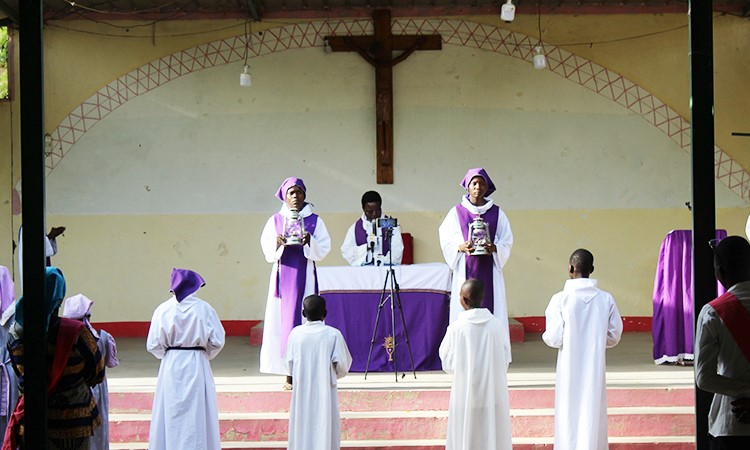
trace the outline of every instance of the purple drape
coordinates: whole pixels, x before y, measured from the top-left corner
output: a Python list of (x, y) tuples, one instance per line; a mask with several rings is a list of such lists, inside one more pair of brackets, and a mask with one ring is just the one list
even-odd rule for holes
[[(479, 279), (484, 283), (485, 289), (485, 294), (482, 303), (482, 308), (487, 308), (490, 312), (494, 312), (494, 286), (493, 279), (494, 263), (492, 254), (477, 256), (465, 256), (465, 269), (466, 279), (473, 278)], [(493, 204), (481, 217), (489, 225), (489, 234), (488, 238), (493, 242), (497, 231), (497, 225), (499, 213), (499, 207)], [(470, 212), (462, 205), (458, 204), (456, 208), (457, 213), (464, 240), (468, 240), (468, 230), (469, 224), (474, 220), (475, 215)]]
[[(694, 351), (693, 287), (692, 268), (692, 230), (673, 230), (666, 237), (661, 246), (654, 284), (652, 332), (653, 338), (653, 358), (656, 363), (674, 362), (680, 359), (693, 359)], [(722, 239), (727, 236), (726, 230), (716, 230), (716, 238)], [(724, 288), (717, 281), (717, 292), (722, 295)]]
[[(281, 302), (281, 343), (280, 347), (282, 358), (285, 354), (287, 339), (292, 329), (302, 323), (302, 303), (306, 281), (307, 260), (303, 252), (303, 245), (285, 247), (278, 264), (276, 294)], [(317, 215), (312, 214), (304, 219), (304, 230), (313, 236), (317, 223)], [(277, 234), (284, 234), (284, 216), (278, 213), (274, 217)]]

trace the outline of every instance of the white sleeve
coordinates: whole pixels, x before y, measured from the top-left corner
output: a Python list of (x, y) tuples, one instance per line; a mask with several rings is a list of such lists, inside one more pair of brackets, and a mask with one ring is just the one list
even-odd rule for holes
[(320, 261), (325, 258), (331, 249), (331, 240), (324, 222), (321, 217), (318, 216), (314, 234), (311, 235), (309, 246), (306, 244), (303, 248), (303, 255), (309, 260), (316, 261)]
[(695, 365), (695, 374), (696, 384), (699, 388), (712, 393), (735, 397), (750, 395), (750, 383), (718, 374), (718, 360), (721, 344), (721, 330), (724, 326), (722, 321), (711, 305), (707, 304), (702, 309), (696, 324)]
[(613, 347), (619, 343), (623, 330), (623, 322), (615, 302), (611, 296), (609, 297), (610, 303), (609, 320), (607, 336), (606, 348), (610, 348)]
[(546, 324), (546, 328), (542, 336), (543, 341), (549, 346), (555, 348), (561, 348), (563, 344), (564, 328), (564, 321), (562, 313), (562, 305), (561, 305), (563, 298), (561, 294), (557, 294), (552, 297), (548, 306), (545, 312)]
[[(393, 265), (397, 265), (402, 263), (403, 254), (404, 248), (403, 239), (401, 235), (401, 227), (399, 226), (394, 229), (391, 238), (391, 244), (390, 251), (392, 254)], [(384, 257), (384, 261), (390, 261), (390, 257), (387, 253)]]
[(368, 249), (367, 248), (367, 244), (363, 244), (357, 247), (355, 235), (355, 227), (358, 223), (355, 223), (348, 229), (341, 247), (342, 256), (351, 266), (361, 266), (365, 261)]
[(106, 351), (106, 355), (102, 355), (105, 361), (105, 366), (108, 368), (113, 368), (119, 366), (119, 361), (117, 357), (117, 352), (116, 343), (113, 336), (106, 332), (106, 341), (105, 345)]
[(439, 354), (442, 364), (442, 369), (447, 373), (454, 373), (455, 369), (455, 350), (453, 342), (453, 335), (452, 328), (449, 326), (439, 348)]
[(284, 245), (277, 247), (277, 238), (278, 234), (276, 231), (274, 218), (273, 216), (268, 219), (262, 233), (260, 240), (261, 247), (265, 258), (267, 262), (272, 263), (276, 262), (280, 259), (284, 249)]
[(497, 227), (493, 242), (497, 246), (497, 251), (493, 255), (494, 264), (498, 271), (501, 271), (509, 258), (513, 243), (513, 237), (509, 221), (502, 209), (499, 209)]
[(162, 359), (166, 353), (166, 348), (160, 343), (161, 327), (161, 318), (162, 310), (161, 305), (154, 312), (147, 337), (146, 345), (146, 349), (158, 359)]
[(458, 249), (459, 245), (465, 241), (461, 232), (457, 213), (455, 207), (450, 210), (439, 228), (439, 235), (440, 243), (444, 258), (447, 264), (455, 271), (462, 255)]
[(341, 332), (336, 329), (336, 334), (335, 347), (334, 347), (332, 363), (336, 374), (336, 378), (343, 378), (348, 373), (352, 363), (352, 357)]
[(57, 244), (55, 239), (50, 240), (46, 235), (44, 236), (45, 242), (45, 256), (48, 257), (54, 256), (57, 252)]
[(209, 334), (206, 349), (208, 359), (211, 360), (215, 358), (223, 348), (225, 344), (225, 331), (217, 314), (214, 308), (207, 304), (207, 324), (209, 328), (208, 332)]

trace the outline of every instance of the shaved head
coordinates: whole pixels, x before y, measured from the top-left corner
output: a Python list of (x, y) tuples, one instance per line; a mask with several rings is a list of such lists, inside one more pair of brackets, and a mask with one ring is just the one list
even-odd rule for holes
[(750, 244), (744, 237), (738, 236), (728, 236), (719, 242), (714, 251), (715, 254), (714, 261), (715, 270), (720, 282), (728, 289), (735, 284), (741, 282), (750, 280)]
[(477, 308), (481, 307), (485, 292), (485, 288), (484, 284), (481, 280), (474, 278), (470, 278), (465, 281), (462, 286), (460, 292), (460, 296), (469, 308)]
[(307, 318), (308, 321), (319, 321), (324, 319), (326, 315), (326, 301), (322, 296), (316, 295), (310, 295), (303, 300), (303, 316)]
[(593, 254), (587, 250), (582, 248), (574, 251), (570, 257), (570, 265), (573, 271), (573, 273), (582, 275), (584, 277), (588, 277), (591, 272), (593, 272), (594, 266), (593, 267), (594, 259)]

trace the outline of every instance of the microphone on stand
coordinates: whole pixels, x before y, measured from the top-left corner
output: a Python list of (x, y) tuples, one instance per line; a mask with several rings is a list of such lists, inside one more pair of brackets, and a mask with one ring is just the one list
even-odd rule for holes
[(368, 238), (368, 251), (369, 261), (366, 265), (373, 264), (374, 266), (375, 260), (375, 250), (376, 230), (374, 222), (372, 223), (371, 232)]

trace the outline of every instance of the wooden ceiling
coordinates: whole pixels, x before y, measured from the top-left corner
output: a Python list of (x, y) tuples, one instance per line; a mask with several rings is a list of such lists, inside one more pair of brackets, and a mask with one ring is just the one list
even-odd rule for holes
[[(256, 20), (284, 17), (291, 18), (335, 18), (369, 16), (373, 8), (391, 8), (393, 16), (435, 16), (499, 14), (500, 7), (507, 0), (75, 0), (43, 0), (46, 20), (106, 19), (111, 20), (190, 20), (252, 17)], [(535, 13), (550, 14), (637, 14), (688, 13), (688, 0), (513, 0), (519, 14)], [(750, 0), (713, 0), (715, 12), (749, 17), (750, 13)], [(0, 0), (0, 20), (16, 21), (19, 1), (33, 0)]]

